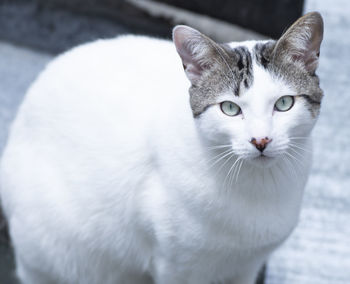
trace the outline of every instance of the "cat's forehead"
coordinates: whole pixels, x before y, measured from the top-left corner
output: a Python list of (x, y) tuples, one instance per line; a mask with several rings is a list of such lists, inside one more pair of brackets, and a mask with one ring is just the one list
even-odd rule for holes
[[(234, 97), (243, 97), (247, 90), (249, 90), (255, 82), (259, 81), (261, 76), (266, 77), (270, 76), (269, 72), (264, 68), (257, 67), (259, 59), (263, 57), (260, 53), (265, 48), (257, 48), (265, 45), (268, 41), (247, 41), (243, 42), (232, 42), (219, 45), (225, 53), (223, 54), (220, 53), (221, 57), (215, 58), (217, 54), (210, 55), (213, 57), (213, 62), (220, 62), (220, 64), (215, 64), (211, 70), (203, 75), (200, 83), (196, 86), (192, 86), (190, 90), (191, 98), (191, 105), (195, 116), (198, 115), (211, 105), (216, 104), (221, 95), (229, 93)], [(261, 87), (266, 90), (266, 85)], [(264, 80), (265, 84), (268, 81)], [(270, 83), (273, 80), (268, 80)], [(259, 72), (256, 71), (260, 68)]]
[(280, 90), (284, 88), (284, 87), (288, 88), (281, 79), (280, 77), (270, 70), (267, 65), (267, 58), (270, 54), (276, 41), (268, 40), (263, 41), (249, 40), (251, 41), (237, 42), (233, 42), (226, 44), (231, 50), (232, 53), (236, 53), (240, 50), (244, 51), (246, 57), (250, 57), (250, 66), (246, 66), (247, 69), (250, 69), (250, 75), (252, 78), (249, 85), (246, 85), (241, 88), (239, 93), (236, 93), (235, 96), (242, 98), (248, 96), (252, 93), (256, 93), (261, 95), (264, 93), (274, 94), (273, 90)]
[[(232, 90), (228, 89), (221, 95), (216, 98), (216, 102), (220, 102), (224, 100), (230, 100), (240, 104), (241, 106), (256, 105), (264, 105), (273, 102), (280, 97), (284, 95), (296, 95), (295, 91), (280, 76), (277, 76), (262, 65), (260, 61), (261, 55), (256, 53), (260, 46), (255, 44), (255, 42), (249, 47), (251, 52), (249, 54), (252, 58), (251, 75), (252, 73), (253, 79), (247, 89), (243, 86), (241, 86), (239, 94), (234, 94)], [(236, 48), (241, 48), (241, 46), (237, 44)]]

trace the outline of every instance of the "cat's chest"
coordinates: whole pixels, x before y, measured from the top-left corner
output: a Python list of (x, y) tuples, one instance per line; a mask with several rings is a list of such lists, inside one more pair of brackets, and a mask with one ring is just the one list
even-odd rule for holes
[(281, 208), (274, 207), (269, 204), (265, 206), (261, 204), (260, 208), (252, 207), (248, 204), (244, 205), (242, 200), (236, 202), (234, 201), (219, 202), (215, 201), (204, 203), (197, 207), (187, 208), (184, 212), (172, 213), (172, 223), (174, 227), (169, 231), (169, 253), (178, 261), (182, 263), (188, 261), (189, 265), (195, 265), (190, 269), (193, 271), (199, 270), (202, 274), (210, 271), (209, 275), (217, 275), (218, 276), (227, 275), (228, 278), (235, 268), (250, 263), (252, 259), (263, 258), (273, 249), (281, 243), (290, 233), (295, 226), (297, 218), (298, 212), (291, 209), (286, 209), (283, 213)]
[(298, 218), (299, 208), (291, 204), (273, 204), (273, 201), (269, 202), (263, 201), (258, 205), (252, 204), (241, 200), (236, 202), (232, 201), (225, 204), (222, 203), (217, 206), (213, 206), (195, 217), (192, 214), (191, 228), (197, 228), (193, 231), (187, 231), (188, 236), (183, 239), (193, 239), (194, 243), (202, 243), (203, 247), (211, 248), (213, 250), (220, 250), (223, 252), (231, 250), (259, 249), (265, 247), (277, 245), (287, 237), (295, 226)]
[(180, 199), (175, 202), (182, 207), (177, 224), (181, 224), (181, 230), (179, 240), (187, 244), (192, 243), (196, 247), (204, 247), (214, 251), (219, 250), (223, 252), (232, 250), (259, 249), (279, 244), (291, 233), (297, 222), (303, 190), (303, 182), (296, 182), (280, 181), (275, 184), (272, 177), (266, 176), (264, 184), (259, 177), (254, 177), (242, 173), (242, 180), (228, 189), (219, 188), (218, 183), (211, 182), (209, 178), (202, 177), (202, 183), (191, 183), (187, 181), (187, 186), (193, 187), (189, 192), (200, 192), (200, 195), (180, 195)]

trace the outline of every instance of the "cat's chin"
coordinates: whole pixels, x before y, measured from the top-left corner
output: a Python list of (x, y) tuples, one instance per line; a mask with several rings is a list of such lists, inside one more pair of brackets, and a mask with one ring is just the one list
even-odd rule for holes
[(254, 166), (261, 168), (269, 168), (273, 166), (277, 161), (278, 160), (276, 157), (272, 157), (264, 155), (260, 155), (248, 160), (248, 162)]

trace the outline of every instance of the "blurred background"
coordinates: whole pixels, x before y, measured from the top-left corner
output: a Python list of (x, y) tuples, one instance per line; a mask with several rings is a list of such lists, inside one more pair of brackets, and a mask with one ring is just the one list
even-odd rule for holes
[[(321, 51), (320, 67), (318, 71), (325, 94), (320, 119), (313, 133), (315, 144), (314, 165), (306, 190), (299, 225), (287, 242), (271, 256), (258, 283), (275, 284), (350, 284), (350, 112), (348, 106), (350, 102), (350, 2), (346, 0), (176, 0), (0, 0), (0, 156), (6, 142), (9, 127), (28, 87), (38, 74), (55, 55), (79, 44), (99, 38), (108, 38), (127, 33), (142, 34), (170, 39), (172, 27), (176, 24), (186, 24), (198, 29), (218, 41), (223, 42), (255, 39), (278, 38), (287, 27), (303, 14), (310, 11), (319, 11), (325, 19), (325, 33)], [(15, 284), (13, 257), (5, 221), (0, 212), (0, 284)]]

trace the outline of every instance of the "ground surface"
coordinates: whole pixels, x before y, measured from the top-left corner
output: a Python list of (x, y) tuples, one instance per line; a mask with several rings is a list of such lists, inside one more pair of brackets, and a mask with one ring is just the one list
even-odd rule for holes
[[(42, 70), (46, 63), (50, 60), (52, 56), (39, 52), (35, 52), (28, 49), (15, 46), (0, 41), (0, 130), (0, 152), (1, 154), (8, 134), (8, 128), (10, 123), (14, 117), (18, 107), (24, 95), (25, 91), (36, 76), (39, 71)], [(13, 274), (13, 259), (11, 253), (3, 236), (0, 236), (0, 284), (11, 284), (16, 283)]]
[[(325, 97), (319, 122), (314, 132), (315, 150), (314, 166), (306, 191), (300, 223), (297, 229), (291, 237), (272, 257), (268, 265), (267, 278), (267, 284), (345, 284), (350, 283), (350, 125), (350, 81), (350, 5), (347, 0), (322, 1), (308, 0), (306, 7), (306, 11), (319, 10), (325, 18), (325, 38), (321, 52), (321, 62), (319, 72), (322, 86), (325, 92)], [(2, 42), (0, 48), (0, 154), (5, 144), (9, 123), (13, 118), (20, 103), (27, 87), (52, 56), (44, 53), (30, 50)], [(8, 284), (14, 283), (11, 276), (12, 266), (11, 256), (4, 243), (0, 241), (0, 283)]]

